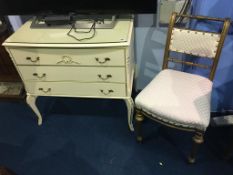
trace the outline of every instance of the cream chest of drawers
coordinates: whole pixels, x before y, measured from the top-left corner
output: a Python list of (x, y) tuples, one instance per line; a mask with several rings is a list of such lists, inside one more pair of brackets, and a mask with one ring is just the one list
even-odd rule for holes
[[(125, 101), (128, 111), (128, 123), (131, 130), (133, 130), (132, 120), (133, 108), (133, 101), (131, 97), (134, 70), (133, 39), (133, 19), (129, 18), (125, 19), (119, 19), (113, 29), (96, 29), (94, 38), (79, 41), (67, 35), (69, 29), (34, 29), (30, 28), (31, 20), (26, 23), (3, 43), (10, 55), (24, 83), (27, 94), (27, 102), (38, 117), (38, 124), (42, 125), (42, 117), (35, 103), (38, 96), (51, 96), (74, 97), (97, 98), (103, 98), (122, 99)], [(78, 33), (70, 31), (76, 38), (87, 38), (90, 33)]]

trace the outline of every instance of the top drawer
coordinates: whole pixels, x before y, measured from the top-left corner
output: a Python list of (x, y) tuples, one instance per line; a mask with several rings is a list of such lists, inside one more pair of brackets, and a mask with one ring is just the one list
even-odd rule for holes
[(125, 62), (124, 50), (123, 48), (115, 49), (110, 48), (88, 49), (70, 49), (64, 48), (66, 49), (48, 48), (10, 48), (11, 56), (12, 54), (13, 58), (18, 65), (74, 65), (82, 65), (105, 66), (124, 66)]

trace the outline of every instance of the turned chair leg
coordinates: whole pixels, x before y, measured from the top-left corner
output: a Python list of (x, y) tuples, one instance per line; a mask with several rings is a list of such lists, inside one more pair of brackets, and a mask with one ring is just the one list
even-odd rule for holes
[(201, 133), (197, 132), (197, 134), (196, 132), (193, 138), (193, 143), (191, 152), (188, 158), (188, 162), (191, 163), (195, 163), (196, 159), (196, 157), (200, 144), (202, 144), (204, 141), (203, 137), (203, 133)]
[(135, 117), (136, 123), (135, 122), (136, 126), (135, 130), (136, 134), (136, 139), (138, 142), (142, 142), (143, 139), (142, 134), (142, 123), (144, 119), (144, 117), (140, 111), (136, 109)]

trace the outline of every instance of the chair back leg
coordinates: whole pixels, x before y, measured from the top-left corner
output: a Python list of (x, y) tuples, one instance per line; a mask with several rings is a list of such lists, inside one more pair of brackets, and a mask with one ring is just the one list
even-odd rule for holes
[(203, 137), (203, 133), (197, 132), (196, 132), (193, 138), (193, 143), (191, 152), (188, 158), (188, 162), (191, 163), (195, 163), (196, 159), (196, 157), (200, 144), (202, 144), (204, 141)]
[(135, 126), (136, 126), (135, 130), (136, 134), (136, 139), (138, 142), (142, 142), (143, 138), (142, 133), (142, 123), (144, 119), (144, 117), (142, 113), (140, 113), (142, 112), (136, 109), (135, 116), (135, 123), (136, 121)]

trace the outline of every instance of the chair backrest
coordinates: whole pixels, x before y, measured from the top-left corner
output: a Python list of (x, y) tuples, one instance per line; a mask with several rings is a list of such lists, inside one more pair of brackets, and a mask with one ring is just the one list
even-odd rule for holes
[[(163, 69), (166, 69), (168, 66), (168, 62), (170, 61), (175, 63), (179, 63), (191, 66), (195, 66), (203, 68), (210, 69), (209, 80), (213, 80), (221, 52), (226, 35), (227, 35), (230, 24), (230, 19), (213, 18), (201, 16), (177, 15), (177, 13), (173, 13), (171, 17), (168, 31), (166, 44), (163, 65)], [(217, 21), (222, 23), (222, 31), (219, 33), (202, 31), (198, 30), (189, 29), (185, 28), (175, 27), (175, 21), (178, 16), (185, 18), (195, 19), (200, 20), (204, 20)], [(199, 64), (194, 62), (189, 61), (185, 61), (178, 59), (170, 57), (170, 52), (176, 52), (195, 56), (200, 57), (208, 58), (212, 60), (211, 66), (203, 64)]]

